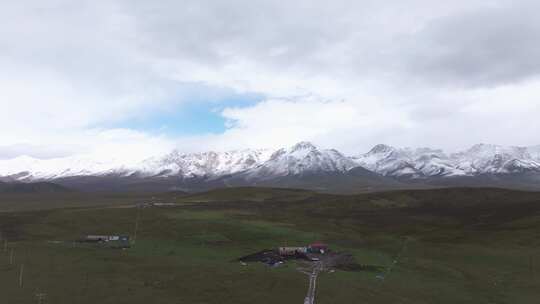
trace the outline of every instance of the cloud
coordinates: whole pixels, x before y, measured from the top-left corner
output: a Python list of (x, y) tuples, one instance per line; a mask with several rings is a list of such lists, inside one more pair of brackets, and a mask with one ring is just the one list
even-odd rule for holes
[[(295, 1), (286, 5), (275, 1), (232, 0), (226, 2), (205, 0), (167, 1), (78, 1), (22, 1), (5, 3), (0, 13), (4, 25), (0, 29), (0, 128), (10, 132), (0, 132), (0, 158), (21, 153), (47, 157), (72, 153), (97, 153), (101, 155), (156, 154), (176, 146), (186, 151), (251, 147), (276, 147), (302, 140), (311, 140), (325, 146), (361, 152), (380, 142), (410, 146), (429, 145), (454, 149), (480, 141), (504, 144), (538, 145), (539, 89), (540, 20), (533, 14), (540, 8), (536, 1), (455, 1), (442, 3), (424, 0), (415, 0), (386, 3), (379, 1)], [(181, 111), (186, 103), (210, 101), (216, 105), (227, 124), (222, 133), (190, 132), (189, 136), (174, 136), (132, 125), (163, 113)], [(230, 96), (258, 96), (244, 105), (230, 104)]]
[(9, 159), (17, 157), (23, 155), (27, 155), (32, 157), (44, 159), (64, 157), (74, 154), (78, 151), (77, 147), (65, 146), (61, 146), (59, 145), (54, 147), (48, 146), (43, 146), (28, 144), (13, 144), (15, 145), (4, 146), (0, 146), (0, 159)]
[(494, 143), (525, 146), (532, 145), (537, 142), (534, 132), (540, 130), (540, 123), (537, 117), (540, 112), (540, 104), (536, 93), (540, 88), (540, 81), (527, 83), (471, 90), (442, 90), (438, 94), (430, 93), (430, 103), (416, 103), (411, 101), (400, 104), (389, 105), (372, 97), (365, 96), (357, 100), (329, 101), (312, 98), (289, 100), (269, 100), (251, 107), (226, 109), (222, 114), (230, 121), (228, 130), (218, 138), (212, 138), (213, 148), (220, 149), (252, 145), (256, 147), (275, 147), (291, 144), (301, 140), (310, 140), (329, 148), (337, 148), (349, 154), (357, 154), (365, 152), (377, 143), (386, 143), (398, 146), (411, 147), (426, 146), (439, 147), (453, 151), (479, 143)]
[(433, 80), (450, 86), (487, 87), (519, 82), (525, 80), (538, 77), (540, 73), (540, 40), (532, 38), (540, 36), (540, 21), (534, 13), (540, 9), (540, 4), (536, 1), (521, 1), (517, 3), (504, 2), (498, 1), (499, 5), (470, 10), (464, 13), (433, 20), (425, 24), (422, 30), (408, 38), (409, 51), (404, 61), (407, 71), (420, 76), (425, 80)]

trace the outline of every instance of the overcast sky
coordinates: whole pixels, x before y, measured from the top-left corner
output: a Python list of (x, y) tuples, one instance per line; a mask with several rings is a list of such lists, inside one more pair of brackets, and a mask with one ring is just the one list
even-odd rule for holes
[(10, 158), (24, 154), (44, 158), (81, 154), (108, 156), (144, 157), (177, 148), (181, 151), (225, 150), (242, 148), (287, 146), (303, 139), (351, 154), (364, 153), (377, 143), (411, 147), (426, 146), (455, 150), (479, 143), (528, 146), (540, 143), (540, 1), (430, 1), (426, 0), (404, 1), (259, 1), (255, 0), (105, 1), (20, 0), (0, 2), (0, 158)]

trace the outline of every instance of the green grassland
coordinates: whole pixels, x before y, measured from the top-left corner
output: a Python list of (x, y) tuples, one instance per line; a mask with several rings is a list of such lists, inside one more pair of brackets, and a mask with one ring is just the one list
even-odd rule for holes
[[(75, 193), (40, 195), (7, 195), (0, 198), (0, 231), (8, 243), (7, 252), (0, 242), (0, 303), (37, 303), (36, 293), (47, 293), (44, 303), (165, 303), (235, 303), (302, 303), (307, 289), (307, 276), (297, 271), (293, 261), (275, 269), (257, 263), (244, 266), (235, 261), (239, 257), (264, 249), (284, 245), (301, 245), (315, 241), (324, 241), (334, 249), (352, 253), (358, 263), (383, 267), (381, 271), (339, 271), (319, 276), (316, 303), (538, 303), (540, 295), (540, 194), (496, 189), (449, 189), (372, 193), (344, 196), (285, 189), (236, 188), (191, 195), (181, 193), (104, 195)], [(86, 234), (128, 234), (133, 237), (137, 217), (139, 221), (136, 242), (127, 251), (72, 242)], [(172, 207), (132, 208), (133, 203), (151, 200), (178, 203)], [(24, 263), (23, 286), (19, 286), (19, 271)], [(9, 263), (12, 247), (14, 251), (13, 265)]]

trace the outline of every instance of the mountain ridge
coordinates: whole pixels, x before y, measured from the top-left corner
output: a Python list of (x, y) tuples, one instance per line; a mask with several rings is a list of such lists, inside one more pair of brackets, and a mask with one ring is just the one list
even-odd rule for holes
[[(221, 152), (181, 153), (176, 150), (161, 156), (145, 159), (137, 163), (123, 163), (113, 159), (106, 161), (96, 161), (87, 156), (42, 160), (24, 156), (8, 160), (0, 160), (0, 181), (30, 182), (51, 181), (67, 182), (68, 186), (77, 185), (81, 188), (94, 183), (106, 188), (108, 183), (119, 185), (150, 185), (152, 189), (162, 182), (164, 189), (178, 189), (183, 190), (256, 185), (283, 186), (292, 185), (306, 188), (329, 189), (355, 188), (355, 183), (362, 189), (397, 188), (406, 187), (403, 182), (415, 185), (430, 184), (444, 185), (460, 181), (465, 184), (476, 180), (493, 181), (504, 184), (516, 176), (534, 187), (540, 178), (540, 146), (518, 147), (483, 144), (477, 144), (466, 150), (449, 154), (440, 149), (426, 148), (398, 148), (383, 144), (376, 145), (366, 153), (350, 157), (334, 149), (322, 149), (309, 142), (303, 141), (289, 147), (275, 150), (267, 149), (249, 149)], [(481, 185), (490, 185), (488, 181)]]

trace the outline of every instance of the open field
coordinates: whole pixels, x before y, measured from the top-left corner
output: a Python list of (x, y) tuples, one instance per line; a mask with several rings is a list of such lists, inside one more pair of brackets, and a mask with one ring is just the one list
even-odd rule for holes
[[(322, 240), (336, 250), (351, 252), (358, 263), (381, 266), (381, 270), (323, 272), (318, 277), (315, 303), (537, 303), (540, 291), (540, 194), (496, 189), (450, 189), (373, 193), (350, 196), (331, 195), (299, 190), (240, 188), (190, 195), (177, 193), (94, 195), (80, 193), (27, 195), (3, 195), (0, 199), (0, 230), (8, 245), (5, 252), (3, 240), (0, 247), (0, 280), (3, 303), (37, 303), (36, 293), (46, 293), (44, 303), (191, 303), (302, 303), (310, 282), (305, 274), (298, 272), (293, 262), (273, 269), (257, 262), (243, 266), (234, 260), (253, 252), (282, 245), (299, 245)], [(130, 249), (118, 250), (71, 242), (86, 234), (129, 234), (133, 237), (137, 217), (139, 221), (136, 241)], [(134, 203), (152, 200), (178, 203), (173, 207), (133, 208)], [(19, 286), (20, 268), (24, 263), (23, 286)], [(9, 259), (13, 248), (13, 264)]]

